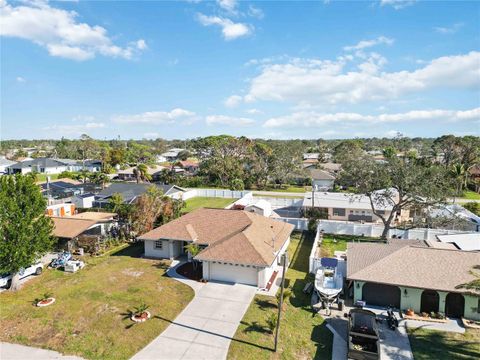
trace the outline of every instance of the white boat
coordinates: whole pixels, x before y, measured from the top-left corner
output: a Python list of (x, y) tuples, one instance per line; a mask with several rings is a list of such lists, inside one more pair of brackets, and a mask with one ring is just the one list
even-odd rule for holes
[(327, 300), (332, 300), (339, 295), (343, 288), (343, 279), (342, 274), (338, 273), (336, 267), (332, 268), (330, 267), (322, 267), (317, 270), (315, 278), (315, 288), (319, 294), (321, 298), (325, 298)]

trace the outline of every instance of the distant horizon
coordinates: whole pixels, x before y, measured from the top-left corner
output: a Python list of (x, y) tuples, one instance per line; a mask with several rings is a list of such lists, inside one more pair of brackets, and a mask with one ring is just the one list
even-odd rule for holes
[(97, 139), (116, 137), (139, 139), (187, 139), (223, 134), (267, 139), (341, 139), (370, 137), (389, 138), (401, 133), (410, 138), (421, 137), (435, 138), (444, 134), (480, 136), (480, 1), (448, 1), (442, 2), (401, 0), (267, 2), (228, 0), (206, 1), (147, 2), (41, 1), (0, 0), (1, 72), (1, 112), (0, 137), (12, 139), (77, 138), (84, 132)]

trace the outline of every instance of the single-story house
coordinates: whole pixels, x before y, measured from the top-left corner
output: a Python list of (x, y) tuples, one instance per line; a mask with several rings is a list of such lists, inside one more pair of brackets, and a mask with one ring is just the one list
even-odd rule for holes
[(306, 160), (313, 159), (318, 161), (320, 154), (318, 153), (304, 153), (303, 156), (303, 160)]
[(67, 203), (63, 203), (61, 204), (56, 204), (47, 206), (45, 213), (50, 216), (55, 217), (62, 217), (67, 216), (69, 217), (74, 215), (76, 210), (74, 204)]
[(347, 243), (347, 277), (349, 288), (353, 290), (353, 301), (362, 300), (369, 305), (380, 306), (384, 307), (389, 306), (404, 310), (409, 308), (417, 312), (441, 312), (452, 318), (464, 317), (469, 319), (480, 320), (480, 292), (458, 287), (477, 278), (470, 272), (475, 265), (479, 265), (480, 255), (476, 252), (453, 250), (414, 245), (409, 240), (397, 240), (386, 244), (368, 243)]
[(195, 161), (190, 160), (187, 160), (183, 161), (179, 161), (180, 166), (189, 174), (193, 175), (197, 173), (199, 169), (199, 163)]
[(83, 169), (92, 172), (100, 171), (102, 164), (100, 160), (86, 160), (84, 161), (68, 159), (58, 159), (41, 157), (39, 158), (18, 162), (6, 168), (8, 174), (14, 174), (18, 173), (25, 174), (33, 172), (44, 174), (58, 174), (65, 171), (79, 171)]
[[(313, 197), (311, 193), (306, 193), (302, 205), (304, 209), (311, 208), (312, 206), (321, 210), (325, 213), (325, 218), (329, 220), (350, 221), (377, 222), (382, 221), (372, 211), (370, 200), (367, 196), (346, 193), (326, 192), (314, 192)], [(389, 204), (376, 204), (375, 210), (387, 215), (392, 211), (393, 206)], [(401, 214), (396, 217), (397, 220), (408, 220), (410, 214), (408, 210), (402, 210)]]
[(95, 194), (91, 193), (83, 193), (85, 194), (74, 195), (71, 199), (72, 204), (73, 204), (78, 208), (92, 208), (95, 200)]
[(7, 173), (7, 167), (16, 164), (16, 163), (17, 162), (6, 159), (4, 156), (0, 156), (0, 175)]
[[(136, 180), (135, 171), (135, 167), (131, 167), (126, 169), (120, 170), (118, 170), (117, 175), (118, 176), (119, 180), (128, 181), (134, 181)], [(164, 166), (159, 165), (155, 165), (153, 166), (148, 166), (147, 169), (147, 173), (151, 176), (154, 181), (158, 176), (166, 167)]]
[(76, 245), (78, 239), (83, 236), (94, 236), (98, 239), (107, 235), (112, 228), (116, 225), (115, 213), (99, 212), (84, 212), (75, 215), (59, 217), (53, 216), (51, 217), (53, 221), (54, 225), (53, 235), (59, 239), (58, 247), (61, 249), (67, 249), (71, 251)]
[(201, 262), (203, 270), (203, 278), (210, 281), (219, 281), (246, 284), (265, 288), (272, 277), (276, 268), (280, 265), (281, 257), (287, 249), (290, 241), (290, 235), (294, 228), (293, 225), (262, 216), (248, 211), (204, 208), (200, 208), (140, 236), (139, 239), (145, 241), (145, 256), (156, 258), (168, 258), (172, 259), (185, 253), (184, 246), (189, 243), (197, 244), (201, 250), (195, 259)]
[(302, 164), (304, 169), (306, 169), (315, 168), (319, 162), (318, 160), (314, 159), (305, 159), (307, 160), (303, 160)]
[(325, 191), (332, 190), (334, 186), (335, 178), (332, 174), (325, 170), (317, 169), (308, 169), (312, 182), (312, 187), (317, 191)]
[[(480, 233), (477, 232), (475, 233), (455, 234), (437, 235), (438, 242), (432, 242), (433, 247), (437, 247), (439, 243), (446, 245), (451, 245), (451, 248), (456, 249), (467, 251), (480, 251)], [(480, 264), (480, 258), (479, 261)]]
[(146, 193), (151, 186), (155, 186), (161, 189), (164, 195), (176, 199), (181, 199), (183, 194), (186, 190), (175, 185), (165, 185), (149, 183), (135, 183), (121, 182), (119, 183), (114, 183), (97, 194), (94, 203), (94, 207), (105, 207), (108, 203), (113, 194), (119, 193), (122, 196), (124, 203), (130, 204), (135, 202), (138, 197)]
[(480, 231), (480, 216), (477, 215), (457, 204), (450, 204), (446, 205), (441, 205), (436, 207), (429, 210), (429, 215), (434, 218), (441, 218), (450, 219), (457, 224), (455, 224), (455, 228), (460, 230), (467, 231)]
[(42, 194), (47, 197), (57, 199), (63, 199), (74, 195), (78, 195), (82, 194), (87, 187), (94, 191), (95, 185), (93, 184), (83, 184), (82, 182), (66, 178), (36, 183), (40, 186)]
[(341, 165), (342, 164), (336, 163), (329, 162), (325, 163), (322, 163), (318, 165), (323, 169), (333, 174), (336, 174), (340, 172), (342, 168)]

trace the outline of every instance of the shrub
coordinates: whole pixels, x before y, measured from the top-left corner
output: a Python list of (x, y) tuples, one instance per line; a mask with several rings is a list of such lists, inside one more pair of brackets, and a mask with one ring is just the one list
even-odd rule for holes
[(271, 313), (267, 318), (266, 320), (267, 326), (272, 335), (277, 325), (277, 321), (278, 321), (277, 317), (275, 313)]

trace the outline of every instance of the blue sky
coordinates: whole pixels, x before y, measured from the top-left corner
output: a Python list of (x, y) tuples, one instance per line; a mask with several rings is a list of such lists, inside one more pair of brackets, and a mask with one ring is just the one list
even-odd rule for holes
[(269, 138), (343, 138), (404, 135), (434, 137), (448, 133), (480, 135), (480, 2), (434, 2), (389, 0), (365, 1), (256, 2), (227, 0), (216, 1), (156, 2), (65, 1), (61, 2), (0, 0), (1, 68), (1, 138), (77, 138), (84, 132), (96, 138), (188, 138), (217, 134), (227, 134)]

